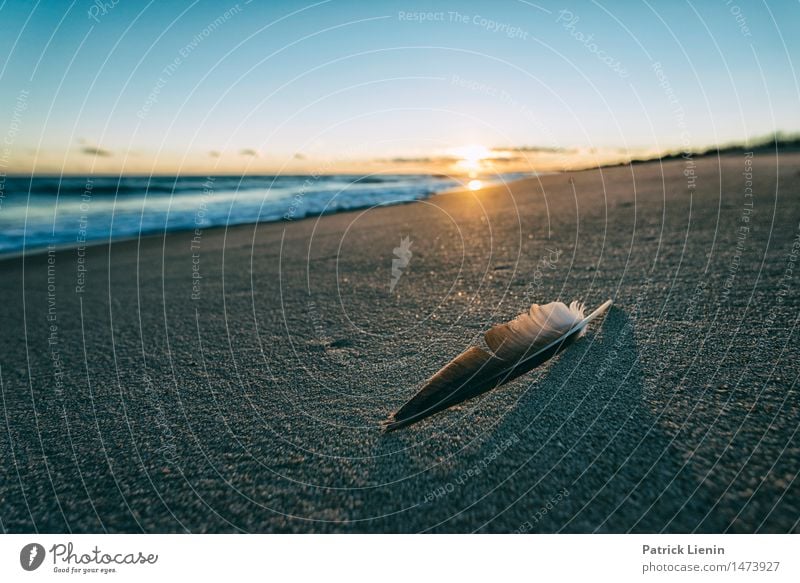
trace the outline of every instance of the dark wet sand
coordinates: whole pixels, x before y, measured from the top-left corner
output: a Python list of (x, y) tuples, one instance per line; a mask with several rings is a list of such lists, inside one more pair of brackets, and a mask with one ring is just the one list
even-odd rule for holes
[[(76, 294), (78, 255), (75, 249), (57, 251), (49, 295), (47, 254), (0, 261), (3, 427), (0, 433), (0, 521), (5, 531), (140, 532), (362, 532), (594, 532), (797, 532), (800, 515), (800, 422), (797, 261), (800, 244), (800, 154), (758, 155), (752, 164), (753, 197), (745, 197), (744, 155), (698, 159), (693, 193), (682, 160), (543, 177), (474, 193), (453, 193), (408, 205), (327, 216), (322, 219), (204, 231), (195, 254), (200, 276), (199, 299), (193, 299), (191, 232), (88, 248), (85, 288)], [(491, 393), (404, 430), (382, 435), (378, 423), (412, 394), (427, 377), (495, 322), (507, 320), (535, 301), (583, 299), (592, 308), (611, 296), (617, 303), (602, 325), (552, 363)], [(412, 242), (410, 260), (390, 294), (393, 250), (406, 235)]]

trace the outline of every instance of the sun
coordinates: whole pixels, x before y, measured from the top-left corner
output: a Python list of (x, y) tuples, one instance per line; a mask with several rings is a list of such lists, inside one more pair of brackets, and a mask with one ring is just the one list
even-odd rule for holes
[(456, 163), (457, 167), (468, 172), (471, 177), (475, 177), (482, 166), (484, 161), (492, 157), (492, 151), (488, 148), (479, 144), (473, 144), (451, 149), (451, 154), (455, 157), (460, 159)]

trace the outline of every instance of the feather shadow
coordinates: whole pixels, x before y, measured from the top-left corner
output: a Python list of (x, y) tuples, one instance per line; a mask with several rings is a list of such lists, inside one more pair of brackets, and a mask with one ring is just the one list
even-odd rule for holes
[[(601, 333), (592, 337), (591, 342), (568, 352), (556, 361), (543, 379), (526, 391), (492, 431), (493, 443), (516, 435), (519, 439), (515, 450), (494, 468), (499, 476), (514, 476), (483, 502), (489, 508), (495, 508), (499, 500), (518, 500), (519, 509), (529, 509), (512, 520), (487, 516), (482, 532), (630, 532), (689, 531), (695, 526), (699, 509), (711, 504), (704, 492), (693, 492), (696, 482), (691, 469), (677, 454), (669, 436), (660, 425), (645, 387), (645, 375), (635, 332), (635, 321), (623, 310), (614, 307), (606, 316)], [(545, 508), (556, 493), (566, 490), (569, 494), (552, 508)], [(507, 460), (508, 468), (500, 468)]]

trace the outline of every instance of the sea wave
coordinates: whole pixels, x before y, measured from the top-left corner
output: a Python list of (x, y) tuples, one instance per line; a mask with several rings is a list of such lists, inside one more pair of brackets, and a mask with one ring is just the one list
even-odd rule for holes
[[(291, 220), (379, 205), (398, 204), (423, 199), (439, 192), (464, 186), (457, 178), (434, 175), (293, 175), (289, 176), (203, 177), (7, 177), (0, 185), (0, 253), (10, 253), (41, 248), (52, 244), (61, 245), (135, 237), (153, 233), (259, 222)], [(524, 176), (518, 173), (493, 177), (489, 182), (510, 181)]]

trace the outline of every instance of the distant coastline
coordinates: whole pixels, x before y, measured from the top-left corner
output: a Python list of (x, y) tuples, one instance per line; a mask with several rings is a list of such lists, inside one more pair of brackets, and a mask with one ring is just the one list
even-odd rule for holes
[[(646, 158), (636, 158), (626, 162), (612, 163), (599, 166), (601, 168), (643, 164), (651, 162), (674, 160), (684, 158), (700, 158), (733, 154), (756, 153), (784, 153), (800, 151), (800, 134), (784, 134), (779, 132), (772, 135), (758, 139), (751, 144), (743, 143), (733, 143), (696, 150), (682, 151), (674, 151), (657, 156)], [(595, 169), (599, 167), (588, 167), (583, 170)]]

